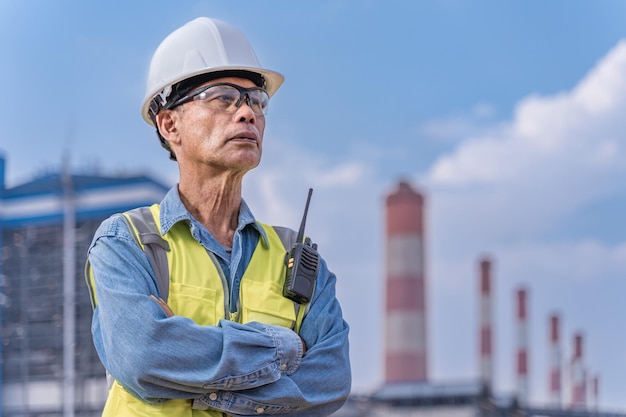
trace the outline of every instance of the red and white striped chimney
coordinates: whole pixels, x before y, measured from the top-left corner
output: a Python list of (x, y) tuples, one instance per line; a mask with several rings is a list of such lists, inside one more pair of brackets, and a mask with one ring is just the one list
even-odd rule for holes
[(561, 381), (562, 377), (561, 363), (562, 359), (560, 339), (560, 317), (556, 314), (550, 315), (549, 328), (549, 364), (550, 368), (549, 375), (549, 397), (550, 403), (553, 407), (560, 408), (562, 405)]
[(594, 375), (592, 379), (591, 377), (590, 384), (591, 388), (590, 397), (590, 408), (595, 411), (597, 411), (599, 407), (599, 377), (598, 375)]
[(387, 382), (427, 381), (427, 341), (426, 332), (424, 238), (424, 197), (406, 182), (400, 181), (396, 190), (387, 196), (386, 201), (386, 323), (385, 376)]
[(492, 302), (491, 289), (492, 285), (491, 280), (491, 260), (485, 257), (480, 260), (480, 271), (479, 278), (480, 282), (479, 309), (479, 344), (480, 366), (480, 376), (482, 380), (489, 388), (493, 388), (493, 363), (492, 340), (493, 335), (492, 328)]
[(583, 361), (583, 337), (581, 333), (576, 333), (574, 337), (574, 349), (571, 362), (571, 385), (572, 389), (571, 408), (585, 408), (586, 404), (586, 379)]
[(517, 290), (517, 307), (516, 311), (517, 329), (517, 353), (516, 358), (517, 390), (519, 402), (524, 405), (528, 403), (528, 332), (527, 297), (527, 291), (524, 287)]

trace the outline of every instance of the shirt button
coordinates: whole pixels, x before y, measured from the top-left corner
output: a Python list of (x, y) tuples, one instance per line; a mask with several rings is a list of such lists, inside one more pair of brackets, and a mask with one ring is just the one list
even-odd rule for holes
[(213, 401), (217, 400), (218, 396), (215, 392), (212, 392), (211, 394), (210, 392), (209, 399)]
[(287, 368), (287, 365), (283, 363), (283, 365), (282, 363), (279, 367), (279, 368), (282, 372), (283, 371)]
[(264, 412), (265, 411), (263, 407), (257, 407), (255, 411), (259, 414)]

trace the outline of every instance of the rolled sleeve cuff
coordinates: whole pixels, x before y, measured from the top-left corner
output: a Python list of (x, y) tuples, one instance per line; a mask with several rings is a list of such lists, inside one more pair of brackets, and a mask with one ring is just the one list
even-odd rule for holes
[[(199, 398), (194, 399), (192, 403), (192, 409), (206, 410), (211, 408), (241, 415), (268, 413), (273, 414), (294, 410), (294, 408), (283, 405), (270, 406), (266, 403), (259, 403), (238, 395), (236, 391), (247, 388), (253, 388), (259, 384), (253, 384), (248, 387), (238, 385), (237, 389), (227, 390), (213, 390)], [(295, 372), (301, 363), (303, 352), (303, 343), (298, 334), (287, 328), (259, 323), (249, 323), (250, 326), (261, 329), (267, 334), (272, 337), (276, 351), (276, 361), (272, 367), (276, 376), (276, 369), (282, 375), (289, 375)]]
[(285, 375), (290, 375), (295, 372), (298, 368), (302, 359), (303, 351), (302, 341), (297, 333), (287, 328), (279, 326), (267, 326), (268, 331), (274, 339), (277, 352), (278, 370)]

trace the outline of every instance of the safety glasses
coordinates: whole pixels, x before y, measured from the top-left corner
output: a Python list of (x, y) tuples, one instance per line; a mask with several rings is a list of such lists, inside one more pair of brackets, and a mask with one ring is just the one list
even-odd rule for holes
[(172, 109), (180, 105), (190, 101), (196, 101), (201, 104), (214, 109), (234, 114), (244, 101), (252, 110), (257, 115), (266, 115), (268, 111), (269, 100), (269, 96), (266, 90), (260, 87), (244, 88), (231, 83), (222, 82), (206, 85), (192, 91), (175, 101), (170, 105), (165, 106), (166, 109)]

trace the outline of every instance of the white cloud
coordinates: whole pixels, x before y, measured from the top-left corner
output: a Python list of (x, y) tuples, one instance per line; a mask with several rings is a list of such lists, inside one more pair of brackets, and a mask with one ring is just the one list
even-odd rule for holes
[(530, 96), (520, 101), (513, 120), (488, 132), (469, 138), (453, 153), (442, 157), (434, 164), (428, 175), (428, 180), (435, 186), (465, 186), (470, 185), (523, 183), (551, 180), (543, 175), (546, 170), (552, 171), (555, 164), (576, 178), (589, 175), (598, 175), (598, 171), (624, 168), (625, 158), (610, 158), (604, 160), (604, 165), (599, 166), (593, 157), (598, 148), (607, 147), (606, 142), (611, 143), (613, 155), (623, 155), (626, 144), (623, 133), (626, 129), (626, 70), (626, 42), (621, 42), (571, 91), (551, 96)]
[(425, 181), (438, 200), (432, 202), (436, 207), (435, 221), (437, 228), (444, 232), (443, 241), (458, 240), (462, 236), (477, 235), (472, 239), (488, 246), (499, 239), (516, 237), (527, 238), (541, 230), (547, 230), (567, 214), (598, 200), (626, 190), (626, 183), (618, 178), (626, 174), (626, 65), (626, 42), (621, 42), (577, 85), (571, 90), (551, 96), (530, 96), (521, 100), (511, 121), (499, 124), (475, 136), (468, 137), (452, 152), (440, 157), (426, 174)]
[(324, 220), (333, 221), (345, 211), (346, 215), (352, 210), (360, 213), (359, 207), (371, 205), (369, 198), (377, 191), (376, 182), (373, 178), (374, 172), (366, 161), (356, 160), (353, 156), (347, 155), (343, 158), (330, 158), (322, 154), (304, 150), (290, 145), (279, 138), (272, 137), (272, 147), (266, 147), (261, 165), (246, 177), (244, 195), (254, 199), (258, 204), (262, 217), (281, 224), (297, 226), (305, 204), (308, 188), (314, 188), (310, 214), (313, 218), (321, 212), (330, 217)]
[(363, 178), (365, 169), (362, 163), (354, 161), (350, 162), (344, 163), (335, 167), (331, 167), (321, 174), (315, 175), (319, 178), (315, 182), (321, 186), (327, 187), (348, 186), (357, 184)]
[(478, 103), (472, 108), (468, 114), (459, 114), (440, 119), (431, 120), (418, 127), (419, 134), (424, 136), (429, 139), (448, 141), (452, 141), (476, 135), (483, 131), (486, 126), (490, 126), (496, 114), (496, 109), (491, 105), (487, 103)]
[[(617, 360), (626, 343), (623, 337), (616, 338), (610, 328), (617, 326), (615, 293), (626, 290), (626, 243), (605, 243), (601, 234), (573, 239), (561, 231), (575, 228), (571, 220), (577, 212), (626, 194), (626, 44), (619, 42), (572, 90), (545, 96), (532, 95), (520, 100), (512, 119), (466, 135), (454, 150), (435, 161), (422, 180), (427, 185), (432, 263), (432, 321), (436, 330), (433, 343), (440, 348), (434, 361), (435, 373), (449, 378), (457, 372), (477, 375), (477, 352), (471, 348), (461, 353), (452, 349), (470, 339), (476, 341), (475, 328), (478, 316), (475, 297), (466, 294), (477, 294), (477, 261), (485, 253), (495, 258), (496, 318), (497, 385), (499, 389), (514, 390), (514, 349), (513, 290), (521, 284), (530, 286), (532, 327), (531, 392), (534, 399), (545, 400), (546, 344), (546, 322), (549, 313), (555, 310), (563, 312), (567, 326), (564, 336), (564, 354), (569, 356), (571, 331), (581, 328), (589, 335), (588, 366), (603, 374), (603, 399), (617, 407), (621, 398), (617, 387), (626, 366), (626, 360)], [(462, 331), (449, 329), (450, 322), (456, 322)]]

